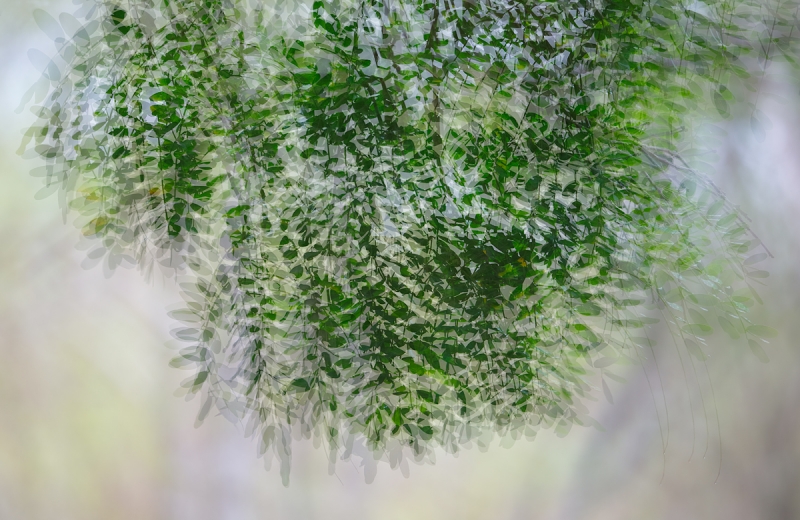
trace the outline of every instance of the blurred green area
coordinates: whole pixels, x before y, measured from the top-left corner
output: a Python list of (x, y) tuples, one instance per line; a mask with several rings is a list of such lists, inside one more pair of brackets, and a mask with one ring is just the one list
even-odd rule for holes
[(766, 352), (772, 361), (763, 365), (744, 345), (732, 345), (720, 338), (709, 347), (706, 365), (680, 356), (669, 335), (661, 335), (656, 351), (658, 368), (650, 351), (641, 352), (643, 365), (625, 368), (625, 384), (608, 380), (614, 403), (608, 403), (599, 387), (592, 413), (607, 431), (575, 427), (564, 439), (543, 431), (534, 442), (494, 443), (487, 452), (472, 448), (453, 458), (443, 453), (434, 466), (411, 466), (409, 479), (383, 465), (373, 485), (365, 485), (361, 469), (351, 462), (340, 462), (335, 476), (327, 475), (327, 454), (305, 442), (295, 453), (291, 487), (283, 488), (277, 470), (265, 470), (243, 428), (216, 416), (193, 428), (199, 401), (186, 402), (173, 394), (187, 373), (168, 367), (171, 322), (165, 311), (179, 300), (172, 280), (155, 276), (148, 282), (135, 271), (120, 270), (109, 277), (102, 266), (87, 267), (80, 232), (64, 219), (56, 195), (37, 200), (42, 184), (26, 174), (34, 165), (15, 154), (31, 114), (15, 112), (25, 91), (39, 76), (25, 55), (31, 47), (48, 52), (51, 44), (36, 26), (31, 13), (38, 7), (55, 14), (71, 8), (68, 2), (0, 0), (0, 121), (3, 187), (0, 198), (0, 519), (232, 519), (602, 519), (680, 518), (777, 519), (800, 518), (800, 355), (795, 339), (800, 337), (800, 268), (800, 112), (797, 82), (774, 66), (762, 87), (760, 107), (771, 119), (765, 140), (757, 138), (747, 121), (732, 121), (726, 130), (714, 179), (752, 219), (752, 228), (774, 253), (758, 319), (781, 332)]

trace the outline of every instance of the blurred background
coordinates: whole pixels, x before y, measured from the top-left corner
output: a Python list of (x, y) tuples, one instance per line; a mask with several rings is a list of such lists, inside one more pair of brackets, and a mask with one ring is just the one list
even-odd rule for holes
[(685, 374), (670, 336), (661, 335), (656, 353), (642, 352), (643, 365), (616, 369), (626, 382), (609, 381), (612, 404), (599, 389), (589, 408), (605, 430), (575, 427), (563, 439), (545, 430), (533, 441), (496, 442), (485, 452), (469, 449), (454, 457), (442, 453), (435, 465), (411, 466), (410, 478), (382, 464), (374, 483), (367, 485), (358, 463), (340, 462), (334, 477), (327, 474), (327, 453), (304, 442), (295, 448), (290, 488), (282, 487), (277, 467), (267, 470), (240, 426), (212, 416), (199, 428), (193, 427), (200, 403), (174, 396), (180, 382), (190, 374), (169, 367), (172, 323), (165, 312), (180, 301), (172, 281), (155, 276), (147, 282), (137, 271), (121, 269), (111, 275), (86, 263), (80, 232), (64, 217), (56, 196), (43, 197), (41, 181), (27, 175), (36, 164), (17, 156), (23, 130), (33, 119), (28, 109), (16, 112), (24, 93), (40, 76), (26, 55), (32, 47), (51, 54), (53, 45), (35, 24), (32, 12), (39, 7), (54, 15), (71, 9), (70, 3), (53, 0), (0, 0), (0, 374), (0, 519), (114, 519), (239, 520), (262, 519), (672, 519), (800, 519), (800, 314), (800, 84), (778, 66), (770, 67), (758, 106), (770, 118), (765, 138), (754, 134), (748, 121), (732, 121), (717, 133), (720, 151), (714, 180), (752, 218), (752, 228), (776, 257), (764, 266), (772, 273), (760, 294), (765, 302), (754, 318), (780, 331), (765, 350), (770, 362), (762, 363), (747, 347), (718, 338), (709, 345), (707, 363), (685, 361)]

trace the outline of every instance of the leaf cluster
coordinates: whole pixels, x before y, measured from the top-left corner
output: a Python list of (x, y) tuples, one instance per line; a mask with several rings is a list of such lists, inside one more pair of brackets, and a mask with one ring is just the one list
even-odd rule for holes
[(701, 346), (716, 327), (754, 344), (771, 330), (751, 323), (746, 313), (757, 297), (751, 286), (767, 273), (752, 267), (765, 256), (739, 214), (709, 182), (681, 161), (686, 112), (730, 117), (736, 93), (751, 85), (749, 59), (773, 60), (791, 45), (793, 21), (778, 8), (765, 14), (758, 2), (652, 0), (552, 0), (533, 3), (502, 0), (322, 0), (298, 4), (216, 0), (86, 2), (76, 17), (39, 18), (64, 30), (55, 42), (58, 52), (36, 87), (38, 123), (28, 132), (29, 148), (47, 163), (36, 172), (55, 185), (111, 267), (124, 263), (188, 268), (192, 275), (177, 337), (189, 344), (173, 364), (197, 370), (184, 387), (205, 397), (201, 418), (213, 408), (247, 425), (280, 459), (287, 480), (293, 432), (327, 442), (333, 455), (349, 456), (357, 439), (396, 466), (406, 446), (422, 461), (438, 446), (451, 451), (496, 432), (530, 436), (542, 425), (565, 433), (573, 423), (592, 424), (581, 401), (591, 394), (588, 375), (651, 345), (646, 328), (662, 318), (699, 363), (706, 360)]

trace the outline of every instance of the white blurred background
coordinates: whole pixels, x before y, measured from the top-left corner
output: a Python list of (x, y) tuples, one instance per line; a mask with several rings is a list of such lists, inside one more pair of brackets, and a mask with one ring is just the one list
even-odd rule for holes
[[(197, 429), (193, 428), (200, 400), (187, 402), (173, 394), (187, 373), (168, 367), (171, 322), (165, 311), (179, 300), (172, 281), (156, 277), (148, 283), (136, 271), (120, 270), (107, 279), (102, 267), (86, 268), (79, 230), (64, 221), (55, 196), (37, 200), (42, 183), (27, 174), (36, 164), (16, 155), (23, 129), (33, 120), (29, 111), (15, 113), (25, 91), (40, 75), (26, 55), (30, 47), (52, 53), (52, 43), (38, 29), (31, 13), (39, 7), (55, 15), (71, 8), (70, 3), (53, 0), (0, 0), (0, 357), (0, 519), (130, 519), (223, 520), (340, 519), (781, 519), (800, 518), (800, 315), (800, 85), (773, 66), (759, 107), (771, 119), (765, 140), (755, 139), (748, 121), (731, 122), (722, 143), (715, 180), (752, 219), (752, 228), (776, 256), (766, 267), (770, 272), (757, 319), (781, 332), (766, 350), (771, 362), (763, 364), (745, 347), (720, 340), (710, 346), (707, 374), (702, 364), (688, 365), (685, 378), (669, 336), (661, 337), (656, 353), (662, 378), (658, 378), (650, 352), (642, 352), (644, 365), (623, 370), (627, 383), (611, 383), (614, 405), (599, 390), (591, 411), (607, 431), (576, 427), (563, 439), (548, 431), (504, 449), (496, 441), (488, 451), (466, 450), (456, 458), (442, 453), (435, 465), (412, 466), (409, 478), (383, 464), (374, 483), (365, 485), (362, 469), (349, 462), (339, 463), (335, 477), (327, 474), (327, 453), (304, 443), (295, 450), (290, 488), (282, 487), (277, 467), (267, 471), (240, 427), (214, 416)], [(666, 434), (665, 401), (669, 412), (669, 443), (664, 454), (657, 411)]]

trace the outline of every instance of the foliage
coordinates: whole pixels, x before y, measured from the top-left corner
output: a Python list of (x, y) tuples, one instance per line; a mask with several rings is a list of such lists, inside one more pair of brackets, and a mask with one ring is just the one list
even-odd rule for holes
[(235, 0), (134, 0), (83, 4), (75, 16), (36, 14), (40, 25), (55, 38), (57, 57), (43, 60), (44, 78), (35, 88), (38, 122), (26, 136), (47, 165), (35, 171), (56, 187), (109, 266), (124, 264), (190, 269), (194, 282), (184, 285), (187, 309), (174, 315), (187, 324), (175, 334), (188, 344), (173, 364), (197, 370), (184, 386), (204, 396), (201, 419), (213, 408), (240, 421), (280, 458), (287, 482), (293, 432), (328, 442), (332, 459), (349, 456), (357, 439), (396, 466), (406, 446), (422, 461), (438, 446), (451, 451), (497, 432), (532, 435), (542, 425), (565, 433), (573, 423), (592, 424), (581, 401), (590, 395), (589, 375), (618, 359), (637, 359), (651, 324), (663, 319), (698, 363), (706, 362), (701, 346), (716, 327), (753, 345), (770, 332), (746, 317), (756, 295), (751, 284), (767, 274), (751, 266), (766, 257), (736, 211), (709, 182), (682, 162), (682, 144), (695, 137), (690, 114), (728, 118), (742, 103), (734, 95), (754, 86), (749, 60), (765, 63), (785, 54), (793, 38), (792, 13), (756, 1), (592, 0), (521, 2), (502, 0), (315, 0), (313, 4)]

